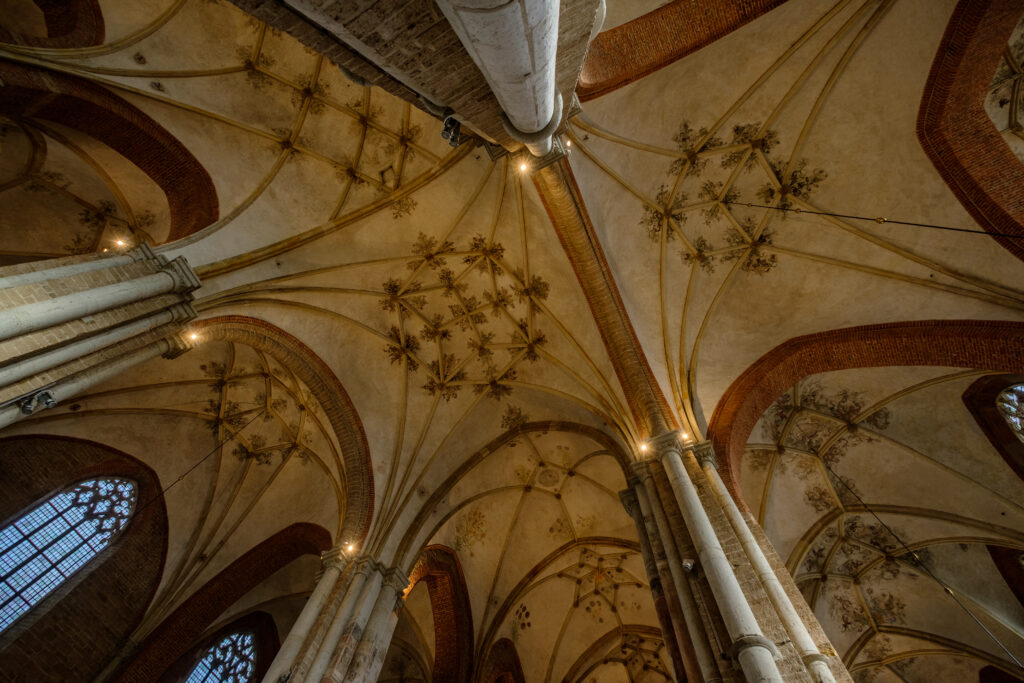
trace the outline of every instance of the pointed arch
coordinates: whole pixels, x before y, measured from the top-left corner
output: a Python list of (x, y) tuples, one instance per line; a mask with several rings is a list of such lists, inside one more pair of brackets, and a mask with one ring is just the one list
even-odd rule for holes
[(519, 657), (513, 642), (507, 638), (502, 638), (495, 642), (488, 652), (486, 663), (483, 669), (482, 683), (526, 683)]
[(776, 347), (761, 357), (736, 379), (718, 402), (710, 422), (707, 435), (719, 457), (720, 469), (735, 499), (743, 506), (739, 479), (740, 463), (749, 435), (760, 417), (776, 398), (803, 377), (830, 371), (867, 367), (900, 366), (939, 366), (1001, 371), (1024, 368), (1024, 323), (1002, 321), (953, 320), (945, 321), (933, 320), (882, 324), (854, 327), (796, 337)]
[(461, 565), (454, 550), (442, 545), (432, 545), (425, 548), (410, 575), (410, 584), (406, 591), (406, 596), (421, 581), (425, 581), (431, 605), (435, 636), (435, 653), (432, 680), (456, 683), (469, 683), (473, 669), (473, 624), (470, 601)]
[[(0, 520), (9, 520), (72, 483), (92, 478), (111, 477), (131, 479), (137, 486), (135, 511), (120, 535), (76, 573), (36, 605), (0, 636), (0, 680), (93, 680), (141, 621), (159, 583), (167, 550), (167, 514), (158, 477), (152, 469), (131, 456), (103, 444), (70, 437), (29, 435), (0, 438)], [(99, 620), (105, 628), (93, 628)]]

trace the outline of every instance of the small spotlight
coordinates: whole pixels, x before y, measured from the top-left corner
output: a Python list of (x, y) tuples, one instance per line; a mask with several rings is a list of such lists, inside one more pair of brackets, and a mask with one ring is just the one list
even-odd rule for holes
[(118, 239), (115, 243), (117, 246), (122, 247), (126, 244), (124, 240), (122, 239)]
[(642, 452), (646, 452), (648, 449), (648, 445), (645, 443), (641, 443), (640, 445), (640, 449)]
[(354, 550), (354, 544), (350, 543), (348, 545), (347, 543), (346, 549), (349, 553), (350, 552)]
[(527, 165), (525, 162), (520, 164), (520, 171), (521, 171), (525, 172), (527, 169)]
[(189, 338), (194, 341), (198, 339), (199, 335), (196, 333), (194, 332), (189, 335)]
[(690, 439), (689, 438), (688, 434), (685, 432), (681, 432), (681, 439), (686, 440)]
[(566, 147), (570, 147), (572, 146), (572, 142), (571, 140), (567, 140), (566, 143)]

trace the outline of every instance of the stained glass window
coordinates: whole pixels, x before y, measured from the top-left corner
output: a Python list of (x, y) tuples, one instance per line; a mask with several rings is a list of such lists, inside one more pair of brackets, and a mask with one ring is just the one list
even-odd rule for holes
[(253, 677), (255, 666), (255, 655), (254, 634), (247, 632), (230, 634), (211, 647), (193, 669), (186, 680), (186, 683), (249, 683)]
[(1003, 390), (996, 399), (996, 404), (1004, 418), (1019, 439), (1024, 443), (1024, 384), (1017, 384)]
[(106, 478), (83, 481), (46, 499), (0, 530), (0, 633), (8, 627), (59, 586), (108, 545), (127, 523), (134, 509), (136, 498), (136, 484), (130, 480)]

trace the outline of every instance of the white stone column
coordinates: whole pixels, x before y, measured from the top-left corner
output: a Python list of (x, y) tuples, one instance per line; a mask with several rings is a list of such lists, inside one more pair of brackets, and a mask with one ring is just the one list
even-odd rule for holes
[(321, 560), (323, 568), (322, 574), (301, 612), (282, 644), (263, 679), (264, 683), (276, 683), (283, 676), (291, 674), (295, 661), (308, 637), (328, 598), (334, 589), (349, 559), (340, 548), (333, 548), (321, 554)]
[(160, 311), (149, 316), (113, 327), (94, 335), (28, 358), (0, 368), (0, 387), (6, 386), (36, 374), (46, 371), (169, 323), (189, 320), (196, 317), (196, 313), (189, 304), (182, 303)]
[(695, 452), (711, 488), (735, 531), (752, 566), (805, 664), (814, 683), (835, 683), (835, 679), (828, 665), (828, 658), (819, 651), (807, 629), (732, 497), (728, 492), (718, 472), (713, 450), (709, 442), (695, 446)]
[[(700, 499), (698, 492), (683, 462), (678, 432), (668, 432), (654, 440), (656, 452), (661, 459), (716, 602), (732, 642), (733, 654), (739, 662), (748, 683), (784, 683), (774, 658), (779, 654), (775, 644), (765, 637), (745, 596)], [(693, 467), (699, 473), (700, 467), (694, 462)], [(692, 460), (693, 454), (688, 452), (687, 456)]]
[(314, 656), (306, 672), (299, 670), (299, 675), (288, 681), (319, 683), (323, 680), (330, 681), (329, 669), (345, 646), (347, 637), (350, 641), (353, 621), (358, 620), (360, 613), (369, 610), (368, 605), (372, 606), (380, 587), (378, 564), (370, 558), (361, 557), (353, 568), (353, 577), (341, 601), (324, 637), (315, 652), (307, 653)]
[(550, 151), (551, 137), (561, 121), (562, 99), (556, 88), (556, 64), (560, 4), (558, 0), (436, 0), (439, 6), (469, 54), (480, 69), (505, 114), (505, 129), (512, 137), (525, 143), (532, 154), (542, 156)]
[[(402, 593), (409, 583), (408, 576), (398, 568), (392, 568), (385, 574), (382, 586), (359, 643), (347, 671), (341, 680), (345, 683), (373, 683), (378, 677), (397, 622), (398, 612), (402, 605), (401, 598)], [(341, 672), (336, 671), (331, 673), (335, 675)]]
[(59, 258), (46, 261), (42, 264), (48, 267), (10, 274), (13, 271), (22, 271), (25, 266), (19, 265), (0, 268), (0, 288), (7, 288), (57, 279), (108, 268), (158, 258), (147, 244), (141, 244), (136, 247), (121, 254), (112, 255), (100, 254), (91, 254), (87, 256), (75, 256)]
[(160, 356), (172, 358), (191, 348), (185, 340), (176, 336), (159, 340), (116, 359), (93, 367), (59, 382), (51, 387), (43, 389), (22, 400), (0, 408), (0, 430), (38, 410), (53, 407), (59, 403), (120, 374), (133, 367)]
[(182, 292), (196, 290), (201, 284), (182, 256), (164, 265), (160, 271), (143, 277), (75, 292), (67, 295), (26, 304), (0, 311), (0, 340), (32, 332), (168, 292)]
[(635, 464), (633, 470), (639, 480), (637, 487), (640, 506), (645, 515), (651, 515), (665, 551), (667, 564), (686, 624), (686, 628), (703, 678), (706, 683), (713, 683), (721, 681), (714, 654), (708, 644), (704, 628), (687, 578), (684, 573), (683, 560), (679, 555), (674, 538), (652, 475), (645, 462)]

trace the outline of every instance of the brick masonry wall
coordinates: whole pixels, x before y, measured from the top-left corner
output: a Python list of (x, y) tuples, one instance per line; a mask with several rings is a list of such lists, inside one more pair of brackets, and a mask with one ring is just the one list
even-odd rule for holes
[[(967, 211), (986, 231), (1024, 237), (1024, 166), (1004, 141), (985, 111), (984, 101), (1011, 33), (1024, 12), (1020, 0), (961, 0), (956, 7), (936, 54), (923, 95), (917, 123), (917, 137), (938, 172)], [(1000, 236), (992, 237), (1008, 250), (1024, 261), (1024, 239)]]
[(786, 0), (676, 0), (627, 23), (600, 33), (590, 45), (577, 88), (580, 101), (588, 101), (626, 85), (664, 67), (685, 56), (702, 48), (784, 2)]
[(95, 476), (122, 476), (135, 480), (139, 486), (136, 511), (123, 533), (115, 542), (0, 637), (0, 680), (21, 683), (91, 681), (126, 640), (141, 619), (159, 581), (166, 552), (167, 520), (163, 500), (147, 505), (161, 489), (155, 473), (138, 460), (97, 443), (64, 437), (29, 436), (0, 439), (0, 517), (6, 524), (29, 507), (67, 485)]
[(410, 590), (421, 580), (426, 581), (433, 617), (435, 645), (435, 654), (432, 680), (454, 683), (469, 683), (473, 670), (473, 652), (474, 640), (471, 607), (463, 573), (455, 551), (444, 546), (436, 545), (426, 547), (410, 575)]
[(33, 117), (55, 122), (79, 131), (109, 146), (133, 163), (160, 186), (167, 198), (170, 214), (169, 241), (191, 234), (213, 223), (218, 218), (218, 199), (212, 179), (202, 165), (177, 138), (142, 111), (107, 89), (78, 77), (0, 59), (0, 79), (4, 84), (3, 95), (0, 99), (0, 113), (16, 118)]

